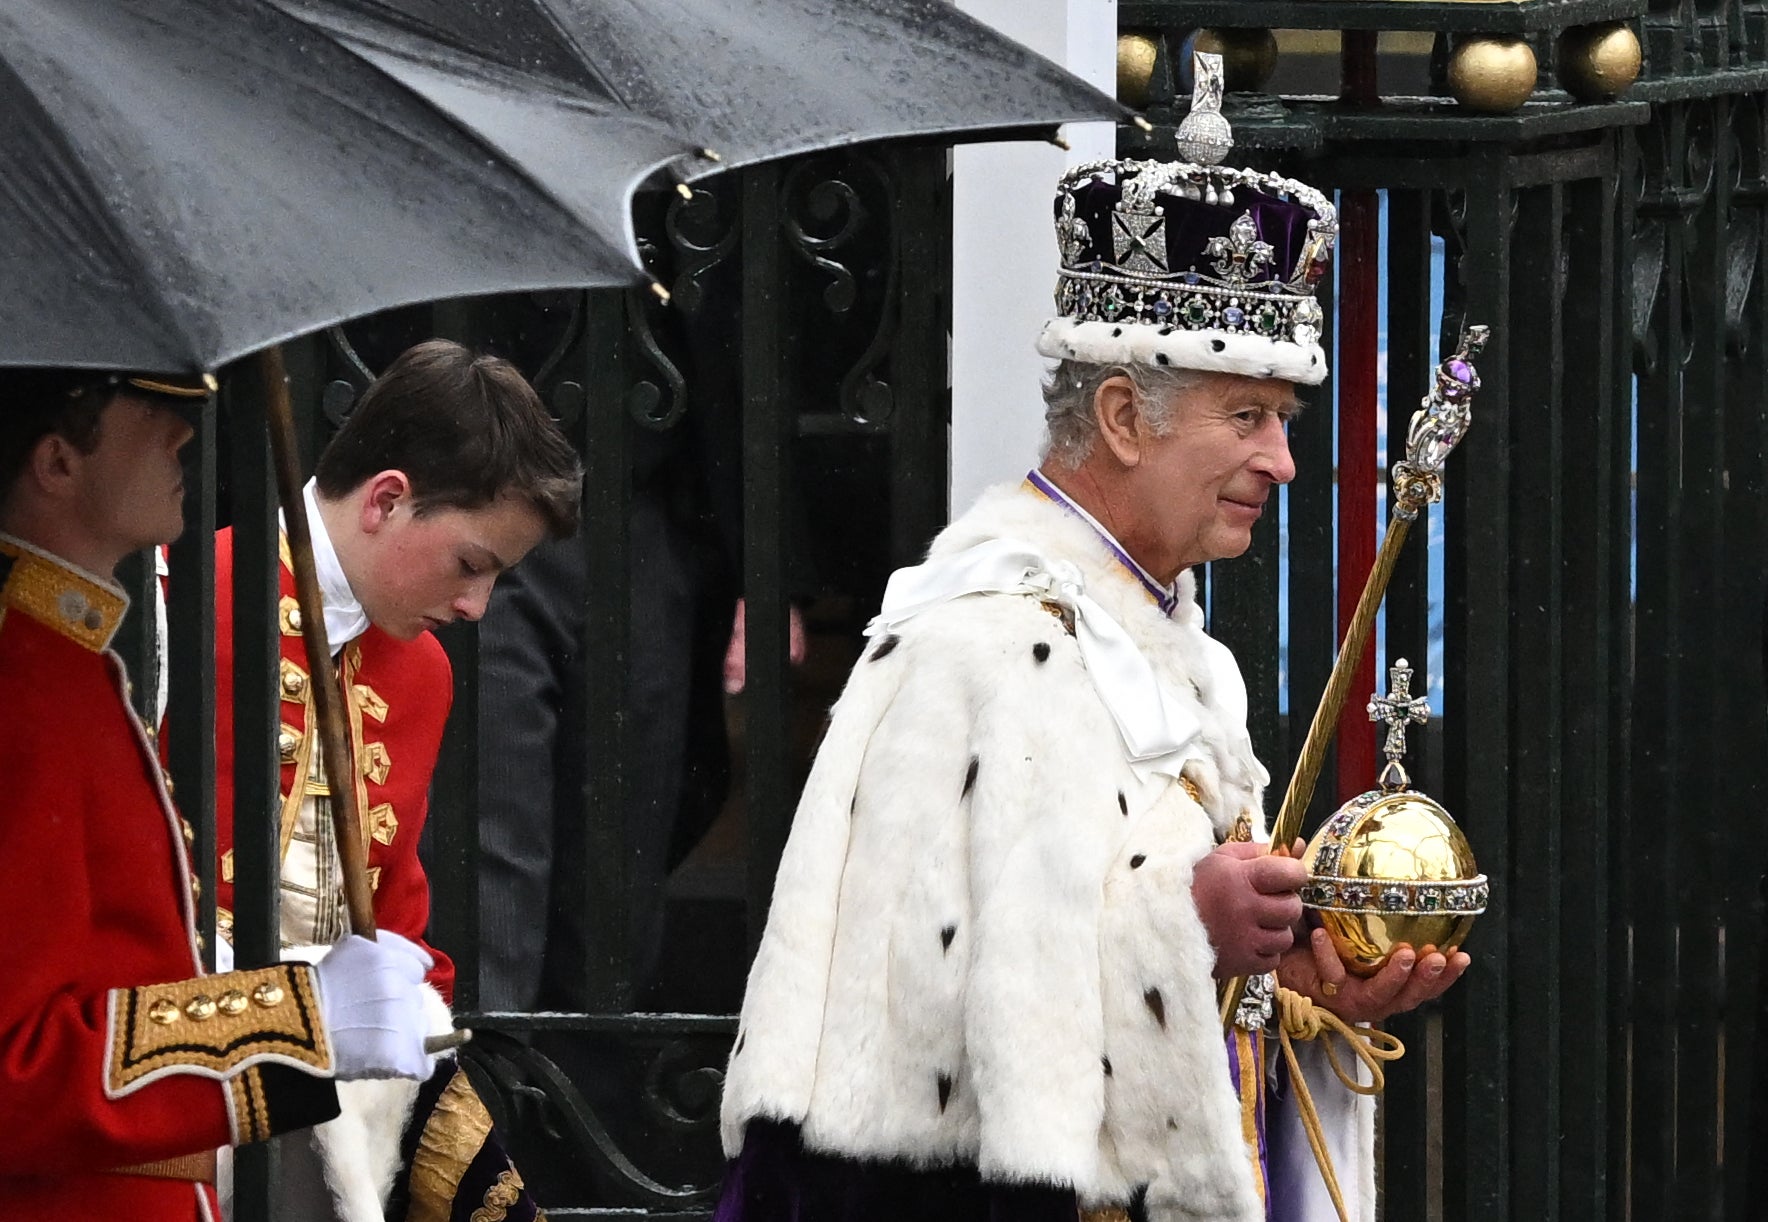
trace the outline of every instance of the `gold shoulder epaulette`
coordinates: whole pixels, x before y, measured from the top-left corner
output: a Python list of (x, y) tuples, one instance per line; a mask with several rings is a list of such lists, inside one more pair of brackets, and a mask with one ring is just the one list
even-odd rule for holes
[(0, 539), (0, 611), (16, 609), (95, 653), (107, 648), (128, 609), (128, 598), (114, 586), (53, 557), (9, 539)]

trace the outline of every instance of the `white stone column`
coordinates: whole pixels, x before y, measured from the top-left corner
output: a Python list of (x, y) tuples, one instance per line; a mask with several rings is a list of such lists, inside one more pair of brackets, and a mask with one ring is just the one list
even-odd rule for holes
[[(951, 507), (959, 514), (986, 485), (1020, 475), (1033, 464), (1043, 435), (1040, 379), (1047, 364), (1031, 347), (1051, 311), (1057, 264), (1052, 211), (1055, 182), (1069, 165), (1115, 154), (1114, 129), (1110, 123), (1068, 124), (1063, 133), (1074, 147), (1067, 154), (1052, 144), (1026, 142), (960, 146), (954, 151), (952, 353)], [(1115, 87), (1117, 0), (959, 0), (957, 6), (1111, 93)]]

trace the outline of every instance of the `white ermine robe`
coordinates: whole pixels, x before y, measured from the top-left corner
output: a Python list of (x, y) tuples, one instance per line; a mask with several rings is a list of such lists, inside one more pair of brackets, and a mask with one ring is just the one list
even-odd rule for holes
[[(1201, 801), (1168, 775), (1138, 776), (1063, 620), (1036, 596), (978, 593), (939, 604), (873, 638), (849, 679), (806, 785), (776, 880), (770, 917), (751, 975), (724, 1092), (721, 1135), (734, 1158), (751, 1117), (797, 1122), (807, 1148), (853, 1158), (975, 1164), (986, 1178), (1072, 1185), (1084, 1206), (1122, 1203), (1144, 1185), (1150, 1222), (1260, 1222), (1264, 1217), (1217, 1015), (1212, 949), (1191, 900), (1192, 867), (1245, 816), (1262, 839), (1264, 771), (1250, 748), (1244, 684), (1228, 650), (1207, 636), (1188, 572), (1169, 619), (1086, 521), (1023, 487), (993, 488), (932, 544), (933, 561), (999, 538), (1023, 542), (1078, 572), (1083, 589), (1130, 635), (1192, 726), (1184, 772)], [(1353, 1217), (1373, 1222), (1372, 1105), (1309, 1069)], [(1300, 1134), (1273, 1158), (1278, 1222), (1323, 1222), (1334, 1217)], [(1294, 1106), (1272, 1097), (1272, 1129)]]

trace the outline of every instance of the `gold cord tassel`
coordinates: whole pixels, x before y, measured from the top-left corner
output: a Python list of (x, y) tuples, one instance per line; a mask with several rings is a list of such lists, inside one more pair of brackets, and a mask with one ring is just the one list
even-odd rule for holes
[[(1335, 1075), (1346, 1088), (1364, 1097), (1378, 1095), (1385, 1087), (1383, 1064), (1403, 1057), (1405, 1048), (1399, 1039), (1386, 1031), (1354, 1026), (1295, 991), (1279, 987), (1276, 992), (1280, 1044), (1287, 1064), (1306, 1136), (1341, 1222), (1350, 1222), (1313, 1099), (1293, 1048), (1293, 1041), (1320, 1041)], [(1334, 1045), (1341, 1042), (1369, 1072), (1370, 1081), (1366, 1086), (1345, 1070)]]

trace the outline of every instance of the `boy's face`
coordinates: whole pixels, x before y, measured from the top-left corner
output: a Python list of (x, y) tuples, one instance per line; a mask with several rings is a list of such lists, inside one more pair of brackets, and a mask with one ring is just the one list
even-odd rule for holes
[(388, 634), (405, 641), (458, 619), (477, 620), (484, 614), (495, 578), (522, 557), (546, 534), (546, 521), (527, 498), (507, 496), (476, 510), (440, 507), (414, 514), (408, 495), (383, 506), (365, 505), (365, 528), (355, 570), (346, 574), (369, 619)]

